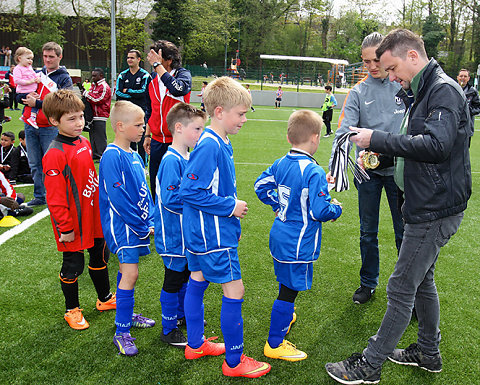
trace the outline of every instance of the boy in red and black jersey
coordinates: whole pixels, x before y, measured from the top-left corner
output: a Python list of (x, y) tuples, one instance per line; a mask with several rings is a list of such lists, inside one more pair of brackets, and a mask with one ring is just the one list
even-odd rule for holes
[(71, 90), (60, 90), (46, 96), (42, 108), (52, 125), (58, 126), (59, 134), (50, 145), (43, 159), (43, 170), (45, 177), (46, 197), (58, 250), (63, 252), (63, 263), (60, 273), (60, 279), (66, 305), (65, 319), (71, 328), (79, 330), (86, 329), (89, 325), (83, 316), (79, 307), (78, 288), (78, 276), (84, 271), (84, 250), (88, 249), (90, 255), (89, 272), (98, 295), (96, 307), (100, 311), (116, 309), (116, 297), (110, 291), (107, 264), (110, 253), (106, 245), (101, 227), (98, 197), (98, 176), (93, 163), (91, 146), (88, 140), (81, 136), (84, 124), (83, 112), (84, 104)]

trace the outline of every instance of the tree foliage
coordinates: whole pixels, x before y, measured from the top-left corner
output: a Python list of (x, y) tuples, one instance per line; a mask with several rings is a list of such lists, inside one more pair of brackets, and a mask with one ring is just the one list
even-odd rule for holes
[(153, 8), (157, 15), (156, 19), (152, 25), (152, 40), (167, 40), (180, 45), (186, 41), (193, 24), (193, 15), (192, 9), (195, 5), (193, 1), (189, 0), (177, 1), (173, 1), (155, 0)]
[(423, 25), (422, 32), (424, 42), (426, 51), (429, 57), (438, 57), (438, 47), (439, 43), (443, 40), (446, 34), (444, 30), (438, 21), (437, 16), (431, 13), (426, 19)]

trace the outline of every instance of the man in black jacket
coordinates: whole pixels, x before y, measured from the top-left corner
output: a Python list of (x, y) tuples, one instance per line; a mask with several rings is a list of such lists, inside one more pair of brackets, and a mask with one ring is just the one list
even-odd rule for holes
[[(407, 101), (405, 117), (402, 123), (400, 134), (352, 128), (358, 133), (350, 139), (360, 146), (381, 153), (395, 156), (395, 181), (404, 194), (403, 214), (405, 222), (404, 235), (397, 263), (387, 285), (388, 306), (377, 334), (369, 339), (369, 344), (362, 354), (355, 354), (347, 360), (326, 365), (327, 373), (337, 381), (346, 384), (379, 382), (382, 363), (388, 358), (395, 363), (418, 366), (432, 372), (441, 372), (442, 360), (439, 349), (440, 336), (439, 323), (439, 301), (434, 279), (435, 266), (440, 250), (458, 230), (471, 193), (471, 174), (468, 145), (472, 127), (469, 109), (462, 89), (455, 81), (447, 76), (434, 59), (428, 60), (422, 39), (408, 30), (400, 29), (389, 33), (376, 50), (376, 54), (391, 80), (401, 83)], [(404, 349), (395, 349), (410, 320), (414, 304), (417, 312), (419, 330), (417, 342)]]
[(469, 84), (470, 77), (468, 69), (461, 69), (457, 77), (457, 80), (464, 92), (468, 103), (469, 104), (470, 114), (472, 121), (472, 135), (473, 137), (473, 132), (475, 115), (480, 114), (480, 100), (478, 91), (474, 87)]

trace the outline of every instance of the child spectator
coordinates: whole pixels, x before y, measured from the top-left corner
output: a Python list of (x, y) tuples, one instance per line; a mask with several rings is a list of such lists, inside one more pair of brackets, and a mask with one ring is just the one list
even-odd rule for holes
[(336, 99), (332, 92), (332, 87), (328, 84), (325, 88), (326, 94), (324, 102), (321, 109), (322, 111), (322, 119), (325, 124), (326, 128), (326, 133), (324, 136), (325, 138), (329, 137), (332, 132), (331, 127), (331, 123), (333, 116), (333, 109), (337, 104)]
[(321, 241), (321, 222), (338, 219), (342, 212), (341, 206), (331, 203), (325, 172), (317, 163), (313, 157), (318, 148), (322, 124), (322, 119), (314, 111), (302, 110), (293, 113), (290, 117), (288, 123), (287, 138), (292, 147), (288, 154), (276, 161), (255, 181), (255, 192), (262, 202), (271, 206), (276, 214), (270, 234), (270, 251), (273, 258), (275, 272), (279, 286), (279, 294), (272, 307), (269, 336), (264, 348), (264, 356), (291, 361), (299, 361), (307, 358), (307, 354), (299, 350), (284, 338), (296, 318), (294, 311), (294, 301), (299, 291), (312, 289), (313, 262), (319, 257)]
[[(246, 121), (246, 113), (251, 104), (251, 98), (245, 88), (231, 78), (221, 77), (210, 83), (205, 90), (204, 97), (206, 109), (211, 118), (211, 126), (206, 128), (192, 153), (185, 170), (179, 194), (183, 200), (183, 233), (188, 264), (191, 274), (185, 299), (185, 309), (188, 343), (185, 349), (185, 358), (194, 359), (204, 356), (215, 356), (226, 353), (226, 359), (222, 366), (222, 371), (225, 376), (246, 377), (260, 377), (269, 372), (271, 368), (269, 364), (257, 361), (243, 354), (243, 321), (241, 312), (244, 290), (237, 251), (241, 230), (240, 221), (247, 213), (247, 202), (237, 199), (235, 170), (233, 159), (233, 149), (228, 137), (237, 133)], [(209, 342), (213, 338), (204, 339), (204, 317), (203, 296), (210, 282), (222, 284), (223, 293), (221, 314), (220, 318), (225, 344)]]
[(120, 353), (129, 356), (135, 355), (139, 352), (129, 331), (132, 326), (145, 328), (155, 326), (155, 321), (134, 313), (134, 289), (138, 274), (139, 257), (150, 254), (149, 246), (150, 242), (149, 236), (153, 233), (153, 201), (145, 177), (145, 167), (139, 154), (130, 148), (130, 143), (139, 141), (144, 131), (144, 112), (139, 106), (127, 101), (118, 101), (115, 105), (110, 116), (112, 127), (115, 133), (114, 142), (108, 145), (101, 159), (99, 171), (100, 181), (100, 205), (101, 221), (108, 247), (119, 257), (119, 271), (117, 277), (117, 308), (115, 320), (116, 330), (113, 341)]
[(20, 150), (14, 146), (15, 136), (13, 132), (6, 131), (1, 134), (0, 161), (0, 170), (4, 173), (6, 178), (10, 181), (11, 184), (15, 184), (19, 165), (20, 157)]
[(18, 148), (20, 157), (19, 158), (19, 162), (17, 176), (17, 182), (28, 183), (33, 183), (33, 180), (28, 162), (28, 157), (25, 139), (25, 131), (21, 130), (18, 135), (19, 139), (19, 144)]
[(208, 82), (207, 81), (203, 81), (203, 83), (200, 94), (197, 95), (197, 97), (201, 97), (201, 110), (204, 112), (206, 112), (205, 107), (203, 94), (205, 89), (208, 84)]
[(173, 138), (173, 142), (162, 159), (157, 176), (156, 191), (157, 196), (155, 210), (155, 243), (157, 252), (161, 255), (165, 266), (165, 275), (160, 299), (162, 310), (162, 323), (163, 331), (161, 337), (162, 341), (176, 347), (184, 348), (188, 342), (177, 326), (177, 321), (185, 317), (184, 310), (184, 299), (190, 272), (187, 267), (181, 221), (182, 221), (183, 204), (179, 192), (183, 174), (189, 157), (188, 148), (194, 148), (204, 128), (206, 117), (205, 112), (185, 103), (181, 102), (174, 105), (167, 115), (167, 124)]
[(6, 215), (10, 215), (15, 217), (20, 216), (24, 216), (29, 215), (33, 213), (33, 209), (29, 207), (25, 206), (19, 206), (24, 202), (25, 198), (24, 194), (20, 193), (17, 193), (8, 180), (0, 170), (0, 219)]
[(58, 127), (59, 134), (52, 142), (43, 158), (43, 170), (45, 177), (46, 198), (58, 250), (63, 253), (63, 262), (60, 274), (61, 287), (65, 298), (66, 311), (64, 317), (71, 328), (78, 330), (86, 329), (90, 326), (83, 316), (80, 308), (78, 292), (78, 277), (84, 270), (84, 250), (88, 249), (90, 257), (88, 269), (98, 296), (96, 307), (100, 311), (116, 309), (115, 294), (111, 294), (107, 264), (110, 253), (106, 246), (101, 227), (98, 195), (98, 177), (92, 160), (90, 143), (81, 135), (84, 124), (83, 113), (84, 103), (70, 90), (60, 90), (45, 96), (42, 108), (44, 113), (51, 124)]
[[(25, 99), (28, 94), (37, 90), (37, 83), (40, 83), (40, 75), (34, 71), (32, 65), (34, 56), (32, 51), (25, 47), (19, 47), (15, 53), (14, 59), (17, 64), (13, 71), (13, 75), (16, 86), (16, 98), (19, 103), (23, 103), (22, 99)], [(26, 119), (26, 123), (37, 129), (36, 117), (38, 109), (32, 106), (30, 117)]]
[(283, 91), (280, 85), (275, 93), (276, 98), (275, 101), (275, 108), (280, 108), (281, 100), (282, 102)]

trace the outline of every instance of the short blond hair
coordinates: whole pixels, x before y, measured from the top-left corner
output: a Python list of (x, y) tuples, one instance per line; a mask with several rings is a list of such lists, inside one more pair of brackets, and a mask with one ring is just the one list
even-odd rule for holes
[(127, 123), (131, 121), (134, 117), (140, 115), (144, 115), (142, 108), (129, 101), (117, 101), (114, 105), (111, 111), (110, 116), (111, 124), (114, 131), (116, 131), (116, 126), (118, 122)]
[(299, 145), (308, 142), (313, 134), (320, 135), (321, 129), (323, 125), (323, 121), (319, 114), (310, 110), (298, 110), (291, 114), (288, 121), (287, 135), (289, 142), (293, 145)]
[(214, 117), (214, 112), (216, 107), (221, 107), (228, 110), (236, 106), (243, 106), (247, 109), (251, 107), (252, 99), (247, 90), (236, 81), (228, 77), (224, 76), (216, 79), (208, 84), (205, 89), (203, 94), (205, 107), (209, 116)]
[(84, 111), (85, 106), (81, 99), (71, 90), (61, 89), (57, 91), (52, 93), (48, 93), (43, 101), (42, 110), (45, 115), (50, 122), (51, 118), (59, 122), (61, 118), (64, 114), (70, 113), (74, 113)]
[(18, 65), (19, 61), (19, 57), (26, 54), (32, 54), (33, 56), (33, 52), (29, 49), (25, 47), (19, 47), (15, 52), (14, 56), (14, 60)]

